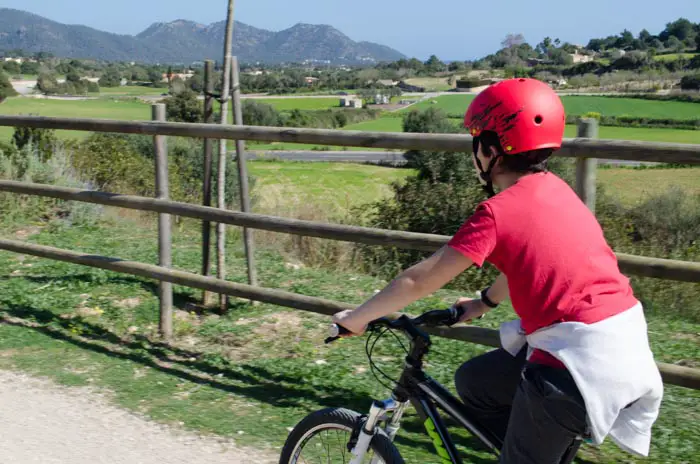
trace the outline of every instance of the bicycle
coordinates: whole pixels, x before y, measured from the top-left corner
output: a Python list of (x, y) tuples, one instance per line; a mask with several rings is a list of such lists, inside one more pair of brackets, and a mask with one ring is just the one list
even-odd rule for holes
[[(483, 443), (497, 457), (503, 444), (499, 438), (479, 425), (469, 414), (461, 401), (423, 371), (423, 359), (429, 352), (431, 344), (429, 335), (418, 327), (423, 326), (451, 326), (458, 322), (461, 316), (461, 309), (453, 308), (429, 311), (413, 319), (403, 315), (396, 319), (381, 318), (369, 323), (366, 351), (373, 374), (376, 367), (372, 360), (372, 351), (377, 340), (390, 330), (399, 330), (410, 339), (410, 350), (406, 350), (405, 366), (398, 380), (391, 379), (395, 384), (390, 399), (372, 401), (368, 415), (343, 408), (326, 408), (309, 414), (296, 425), (289, 434), (281, 453), (280, 464), (295, 464), (308, 461), (299, 459), (305, 446), (317, 434), (332, 431), (349, 435), (348, 440), (338, 438), (342, 451), (342, 460), (327, 458), (318, 462), (346, 463), (346, 449), (350, 458), (349, 464), (371, 463), (400, 464), (405, 462), (393, 442), (400, 428), (400, 421), (409, 404), (415, 408), (443, 464), (464, 464), (438, 411), (438, 407)], [(578, 452), (584, 437), (576, 437), (559, 464), (570, 464)], [(333, 325), (334, 333), (324, 342), (333, 343), (346, 329)], [(311, 452), (329, 450), (331, 446), (316, 447)], [(372, 334), (378, 334), (371, 346)], [(364, 459), (373, 454), (369, 462)], [(375, 374), (378, 381), (383, 384)]]

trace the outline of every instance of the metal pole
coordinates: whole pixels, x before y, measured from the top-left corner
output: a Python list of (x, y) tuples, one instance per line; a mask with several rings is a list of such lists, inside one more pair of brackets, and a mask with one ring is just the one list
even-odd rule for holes
[[(241, 207), (242, 212), (247, 213), (251, 211), (250, 202), (248, 176), (245, 153), (244, 140), (236, 140), (236, 154), (239, 182), (239, 188)], [(232, 81), (233, 101), (234, 125), (243, 125), (240, 84), (240, 73), (238, 60), (235, 55), (232, 59)], [(247, 263), (248, 279), (249, 285), (258, 286), (255, 263), (253, 238), (251, 229), (243, 228), (243, 235), (244, 247)]]
[[(227, 125), (228, 102), (230, 95), (232, 35), (233, 37), (233, 16), (234, 0), (229, 0), (228, 4), (227, 23), (224, 50), (224, 57), (223, 76), (221, 100), (221, 125)], [(221, 139), (219, 143), (218, 172), (217, 181), (217, 205), (219, 209), (225, 209), (225, 183), (227, 144), (225, 139)], [(217, 277), (221, 280), (225, 280), (226, 271), (225, 268), (225, 224), (217, 223)], [(228, 305), (228, 297), (224, 294), (219, 294), (219, 304), (221, 313), (226, 313)]]
[[(156, 198), (167, 200), (169, 196), (168, 175), (167, 137), (158, 135), (154, 139), (156, 182)], [(172, 304), (173, 300), (172, 289), (172, 283), (159, 281), (160, 320), (159, 329), (162, 337), (168, 339), (172, 337)], [(171, 215), (162, 213), (159, 215), (158, 230), (159, 266), (167, 268), (172, 267), (171, 244)], [(152, 109), (152, 120), (157, 121), (166, 121), (166, 104), (153, 104)]]
[[(596, 197), (596, 177), (597, 159), (593, 158), (578, 158), (576, 162), (576, 190), (580, 198), (588, 207), (595, 215)], [(583, 138), (594, 139), (598, 138), (598, 121), (593, 118), (583, 118), (578, 121), (577, 138)]]
[[(211, 206), (212, 192), (212, 178), (213, 148), (212, 139), (206, 138), (204, 141), (204, 168), (203, 191), (203, 206), (207, 207)], [(204, 112), (204, 123), (213, 123), (214, 99), (212, 95), (214, 91), (214, 62), (208, 59), (205, 63), (204, 73), (205, 89)], [(202, 275), (207, 276), (211, 275), (211, 221), (202, 221)], [(208, 305), (212, 304), (213, 297), (212, 293), (208, 291), (204, 291), (203, 296), (203, 304)]]

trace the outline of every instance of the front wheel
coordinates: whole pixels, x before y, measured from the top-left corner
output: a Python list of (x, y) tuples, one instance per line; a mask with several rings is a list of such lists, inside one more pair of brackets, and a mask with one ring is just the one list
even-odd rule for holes
[[(299, 422), (289, 435), (283, 448), (279, 464), (295, 464), (323, 462), (348, 464), (353, 456), (348, 450), (347, 445), (360, 417), (358, 413), (347, 409), (337, 408), (329, 408), (312, 413)], [(382, 430), (378, 430), (370, 444), (370, 448), (365, 455), (363, 462), (375, 464), (405, 464), (403, 459), (394, 445)]]

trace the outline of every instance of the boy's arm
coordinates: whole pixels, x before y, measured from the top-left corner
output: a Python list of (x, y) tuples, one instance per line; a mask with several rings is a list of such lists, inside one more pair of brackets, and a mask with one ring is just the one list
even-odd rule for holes
[(507, 280), (505, 274), (501, 273), (494, 281), (488, 290), (486, 296), (492, 301), (497, 304), (499, 304), (503, 301), (509, 298), (509, 290)]
[(369, 322), (376, 319), (399, 311), (408, 305), (431, 294), (441, 288), (473, 264), (472, 260), (461, 253), (445, 245), (430, 257), (409, 268), (403, 272), (382, 290), (353, 311), (344, 311), (335, 315), (332, 320), (356, 334), (361, 334)]

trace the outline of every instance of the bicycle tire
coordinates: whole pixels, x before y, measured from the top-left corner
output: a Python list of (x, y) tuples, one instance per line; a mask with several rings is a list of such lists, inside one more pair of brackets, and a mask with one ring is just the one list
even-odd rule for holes
[[(340, 428), (351, 431), (356, 424), (360, 414), (354, 411), (342, 408), (328, 408), (311, 413), (299, 422), (289, 434), (280, 456), (279, 464), (294, 464), (298, 448), (306, 440), (312, 437), (315, 430), (321, 431), (336, 428)], [(370, 447), (376, 455), (380, 457), (385, 464), (406, 464), (398, 450), (383, 430), (378, 430), (370, 443)], [(323, 428), (324, 424), (330, 427)]]

